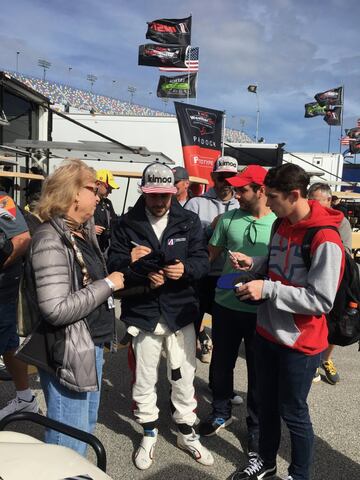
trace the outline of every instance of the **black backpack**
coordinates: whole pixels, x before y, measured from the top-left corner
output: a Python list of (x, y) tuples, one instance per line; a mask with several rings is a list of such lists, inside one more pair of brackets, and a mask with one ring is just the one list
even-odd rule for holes
[[(351, 255), (345, 252), (345, 263), (344, 274), (338, 289), (334, 302), (332, 310), (326, 315), (327, 319), (329, 333), (328, 338), (329, 344), (344, 346), (354, 344), (360, 340), (360, 314), (359, 310), (360, 302), (360, 282), (359, 267)], [(307, 270), (310, 270), (311, 264), (311, 246), (313, 238), (319, 230), (326, 229), (334, 230), (338, 232), (337, 228), (333, 226), (320, 226), (318, 227), (312, 227), (307, 230), (303, 239), (301, 250), (302, 257)], [(347, 310), (350, 302), (357, 303), (358, 307), (355, 315), (348, 315)], [(277, 231), (282, 219), (277, 219), (274, 223), (273, 230), (273, 234)]]

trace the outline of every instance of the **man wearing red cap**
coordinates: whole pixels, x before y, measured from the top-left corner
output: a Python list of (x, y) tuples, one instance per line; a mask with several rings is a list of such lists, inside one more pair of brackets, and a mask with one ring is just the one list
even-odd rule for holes
[[(208, 420), (200, 424), (200, 434), (207, 436), (213, 435), (231, 423), (231, 398), (234, 386), (233, 372), (241, 343), (244, 339), (248, 374), (248, 384), (247, 403), (248, 451), (249, 457), (258, 451), (258, 425), (255, 368), (254, 359), (254, 344), (256, 320), (256, 306), (239, 301), (233, 290), (223, 290), (216, 288), (212, 322), (213, 353), (211, 365), (211, 386), (213, 393), (212, 413)], [(223, 251), (227, 252), (226, 259), (222, 275), (230, 273), (235, 271), (230, 262), (231, 251), (246, 251), (248, 255), (266, 255), (269, 242), (272, 225), (276, 217), (266, 205), (267, 200), (264, 187), (264, 180), (267, 170), (257, 164), (246, 167), (239, 175), (227, 179), (228, 183), (234, 187), (236, 196), (241, 208), (224, 213), (218, 222), (209, 244), (210, 260), (214, 259)]]

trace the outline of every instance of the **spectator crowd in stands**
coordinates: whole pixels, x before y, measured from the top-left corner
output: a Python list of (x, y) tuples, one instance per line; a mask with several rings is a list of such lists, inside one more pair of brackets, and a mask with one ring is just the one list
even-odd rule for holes
[[(164, 116), (174, 116), (174, 115), (163, 111), (154, 109), (146, 106), (135, 104), (112, 97), (97, 94), (87, 90), (83, 90), (75, 88), (62, 84), (24, 75), (19, 73), (9, 72), (13, 77), (43, 95), (49, 98), (51, 102), (62, 109), (66, 110), (70, 107), (88, 112), (109, 115), (132, 116), (153, 116), (157, 117)], [(225, 141), (235, 143), (247, 143), (252, 142), (251, 138), (243, 132), (233, 129), (225, 128)]]

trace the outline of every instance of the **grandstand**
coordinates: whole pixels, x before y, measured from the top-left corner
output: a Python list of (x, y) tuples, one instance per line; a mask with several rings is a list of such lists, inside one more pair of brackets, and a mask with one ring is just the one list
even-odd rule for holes
[[(72, 109), (105, 115), (134, 116), (140, 117), (144, 116), (149, 117), (174, 116), (174, 115), (163, 111), (132, 103), (112, 97), (92, 93), (91, 91), (74, 88), (60, 83), (48, 81), (18, 73), (8, 71), (7, 73), (19, 81), (50, 99), (51, 103), (63, 110), (67, 111)], [(243, 132), (233, 129), (225, 128), (225, 134), (224, 141), (232, 143), (253, 143), (253, 140)]]

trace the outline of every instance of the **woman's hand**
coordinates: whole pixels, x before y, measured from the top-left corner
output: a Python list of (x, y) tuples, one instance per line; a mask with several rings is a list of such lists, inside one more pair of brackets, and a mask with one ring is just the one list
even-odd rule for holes
[(124, 288), (124, 277), (122, 273), (118, 272), (111, 272), (113, 273), (109, 274), (107, 278), (115, 285), (114, 291), (116, 291)]

